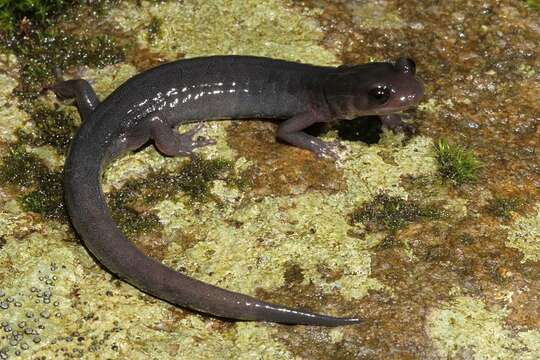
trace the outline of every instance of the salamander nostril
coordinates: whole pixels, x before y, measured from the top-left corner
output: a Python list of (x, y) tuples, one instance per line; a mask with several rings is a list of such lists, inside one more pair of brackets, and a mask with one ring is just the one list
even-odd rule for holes
[(414, 61), (412, 59), (408, 58), (399, 58), (396, 63), (396, 67), (400, 72), (405, 73), (409, 73), (413, 75), (415, 75), (416, 70), (416, 66)]
[(410, 68), (410, 73), (414, 75), (416, 71), (416, 65), (414, 61), (412, 59), (408, 58), (406, 59), (407, 63), (409, 70)]

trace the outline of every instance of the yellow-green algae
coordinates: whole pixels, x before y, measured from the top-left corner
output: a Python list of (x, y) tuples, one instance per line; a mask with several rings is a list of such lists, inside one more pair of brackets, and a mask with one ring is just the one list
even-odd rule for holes
[[(354, 227), (348, 223), (348, 215), (357, 203), (370, 199), (377, 189), (405, 197), (406, 193), (399, 184), (401, 176), (413, 174), (434, 174), (436, 168), (431, 152), (431, 142), (427, 138), (417, 137), (407, 145), (394, 148), (394, 155), (399, 165), (388, 165), (378, 154), (380, 147), (357, 144), (350, 144), (348, 150), (343, 153), (342, 164), (348, 183), (348, 191), (334, 194), (313, 191), (295, 196), (278, 196), (251, 199), (249, 195), (227, 190), (214, 194), (221, 200), (218, 205), (210, 203), (194, 204), (182, 197), (175, 201), (167, 200), (160, 203), (156, 208), (167, 235), (173, 238), (187, 237), (197, 239), (188, 249), (179, 242), (171, 243), (164, 261), (173, 267), (185, 269), (192, 276), (219, 286), (253, 295), (258, 287), (271, 291), (285, 285), (284, 275), (287, 265), (291, 262), (299, 264), (303, 271), (303, 284), (313, 283), (326, 293), (338, 293), (347, 299), (362, 298), (369, 289), (380, 289), (383, 285), (369, 277), (371, 264), (369, 248), (374, 245), (374, 238), (358, 239), (347, 234)], [(342, 273), (342, 277), (334, 281), (326, 281), (318, 270), (321, 265)]]
[(0, 54), (0, 62), (2, 70), (0, 73), (0, 142), (11, 142), (16, 140), (15, 131), (18, 128), (27, 120), (27, 114), (18, 109), (18, 101), (11, 95), (17, 84), (18, 79), (14, 76), (17, 74), (10, 74), (6, 71), (16, 66), (16, 57), (11, 54)]
[(510, 247), (517, 249), (523, 253), (523, 261), (540, 261), (540, 205), (537, 205), (534, 212), (527, 216), (521, 216), (517, 218), (511, 226), (504, 226), (509, 232), (506, 244)]
[(540, 352), (540, 331), (536, 330), (522, 331), (515, 331), (505, 326), (505, 320), (508, 314), (507, 310), (503, 308), (488, 308), (482, 301), (469, 297), (461, 296), (439, 308), (432, 311), (428, 317), (426, 327), (426, 331), (431, 338), (441, 358), (500, 359), (532, 360), (537, 359)]
[[(187, 0), (180, 2), (173, 1), (162, 3), (143, 1), (140, 6), (126, 2), (113, 11), (111, 15), (124, 31), (137, 33), (137, 39), (141, 47), (147, 48), (173, 59), (183, 56), (190, 57), (217, 54), (237, 54), (267, 56), (292, 60), (308, 60), (312, 63), (321, 64), (335, 64), (337, 60), (334, 54), (318, 45), (322, 38), (323, 34), (316, 21), (309, 17), (315, 14), (315, 10), (306, 10), (302, 13), (287, 8), (283, 1), (271, 0), (267, 1), (249, 0), (216, 0), (212, 1), (196, 0)], [(157, 20), (161, 22), (159, 33), (153, 35), (149, 41), (147, 34), (142, 30)]]
[[(205, 359), (219, 353), (224, 358), (254, 358), (293, 358), (282, 345), (272, 340), (270, 335), (278, 329), (255, 323), (242, 323), (219, 330), (213, 329), (212, 322), (200, 316), (187, 314), (175, 317), (170, 310), (171, 306), (151, 299), (125, 283), (113, 280), (109, 274), (101, 270), (80, 244), (66, 239), (67, 227), (52, 222), (40, 223), (39, 228), (29, 222), (27, 226), (33, 226), (35, 232), (25, 237), (23, 241), (13, 241), (14, 232), (2, 227), (0, 236), (8, 240), (0, 253), (0, 277), (1, 281), (0, 304), (1, 324), (0, 351), (14, 356), (18, 352), (25, 358), (45, 357), (51, 359), (68, 356), (92, 359), (115, 358), (146, 359), (151, 358), (176, 358)], [(0, 223), (5, 220), (2, 212)]]
[(352, 14), (352, 19), (359, 27), (381, 29), (398, 29), (409, 25), (398, 15), (400, 14), (385, 4), (378, 2), (349, 2), (345, 4), (350, 10)]

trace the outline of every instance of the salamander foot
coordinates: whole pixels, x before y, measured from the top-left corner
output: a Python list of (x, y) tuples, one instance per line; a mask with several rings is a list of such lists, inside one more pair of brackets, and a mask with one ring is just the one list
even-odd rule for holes
[(210, 145), (214, 145), (216, 141), (212, 139), (198, 138), (193, 137), (204, 127), (204, 123), (199, 123), (193, 128), (186, 132), (181, 134), (177, 132), (177, 130), (168, 126), (160, 119), (156, 117), (150, 121), (152, 121), (151, 137), (159, 151), (168, 156), (188, 156), (192, 154), (193, 150), (202, 147)]

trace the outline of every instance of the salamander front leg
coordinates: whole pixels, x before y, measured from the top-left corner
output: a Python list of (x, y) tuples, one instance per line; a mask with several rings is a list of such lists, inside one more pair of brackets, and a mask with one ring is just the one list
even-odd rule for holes
[(71, 99), (75, 99), (76, 105), (83, 121), (87, 121), (90, 115), (99, 103), (99, 101), (92, 87), (88, 81), (83, 79), (76, 79), (64, 81), (60, 79), (55, 85), (45, 86), (43, 90), (52, 90), (60, 101)]
[(194, 137), (204, 126), (201, 122), (185, 133), (180, 134), (176, 129), (169, 126), (161, 119), (158, 117), (151, 118), (151, 133), (150, 137), (154, 140), (155, 145), (159, 151), (168, 156), (187, 156), (191, 155), (194, 149), (201, 147), (215, 144), (217, 142), (212, 139), (194, 139)]
[(317, 119), (312, 113), (303, 113), (295, 116), (281, 123), (279, 127), (276, 135), (278, 139), (300, 148), (306, 149), (311, 151), (319, 157), (329, 157), (335, 159), (338, 157), (335, 149), (336, 144), (326, 142), (316, 137), (309, 135), (302, 131), (316, 122), (321, 122), (321, 119)]

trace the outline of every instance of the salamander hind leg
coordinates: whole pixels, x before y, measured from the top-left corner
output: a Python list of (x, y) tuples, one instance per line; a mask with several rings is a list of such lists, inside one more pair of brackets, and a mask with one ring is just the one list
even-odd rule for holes
[(189, 156), (197, 148), (215, 144), (215, 140), (211, 139), (197, 138), (193, 138), (204, 126), (201, 122), (185, 133), (178, 133), (177, 129), (169, 126), (160, 117), (153, 117), (150, 121), (151, 133), (150, 137), (154, 142), (157, 149), (164, 154), (170, 156)]

